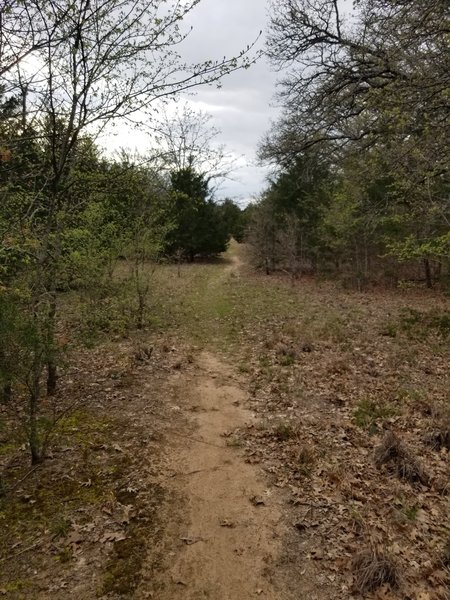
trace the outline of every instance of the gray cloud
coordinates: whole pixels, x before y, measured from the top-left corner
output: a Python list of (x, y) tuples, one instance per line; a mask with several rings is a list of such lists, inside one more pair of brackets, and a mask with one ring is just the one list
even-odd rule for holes
[[(275, 118), (276, 110), (272, 105), (276, 77), (264, 59), (260, 59), (257, 63), (247, 70), (238, 71), (224, 78), (220, 88), (210, 86), (197, 88), (193, 94), (186, 95), (182, 98), (195, 108), (211, 114), (213, 118), (212, 124), (222, 132), (217, 139), (217, 144), (225, 144), (227, 150), (235, 156), (240, 168), (232, 174), (233, 180), (224, 182), (217, 192), (217, 197), (232, 196), (244, 204), (261, 191), (265, 185), (267, 168), (256, 166), (256, 151), (258, 143), (270, 126), (271, 119)], [(267, 13), (265, 0), (202, 0), (188, 16), (183, 24), (185, 31), (192, 27), (192, 31), (179, 49), (183, 61), (189, 63), (234, 56), (257, 38), (260, 31), (266, 27)], [(109, 151), (123, 147), (144, 152), (149, 149), (150, 140), (147, 133), (141, 128), (132, 131), (123, 123), (108, 132), (106, 143)], [(257, 43), (257, 48), (264, 48), (264, 31)]]
[[(255, 166), (257, 144), (268, 129), (277, 112), (273, 105), (276, 77), (264, 59), (260, 60), (248, 70), (238, 71), (225, 78), (220, 89), (211, 87), (198, 89), (194, 97), (188, 98), (192, 104), (212, 114), (214, 118), (214, 123), (222, 132), (219, 141), (225, 144), (234, 154), (245, 157), (244, 165), (236, 174), (236, 181), (226, 183), (219, 191), (219, 196), (230, 195), (246, 200), (259, 193), (265, 185), (267, 168)], [(183, 50), (183, 57), (187, 60), (198, 60), (235, 55), (258, 37), (260, 30), (263, 32), (257, 44), (257, 48), (263, 48), (264, 32), (267, 22), (267, 6), (264, 0), (203, 0), (189, 16), (186, 25), (193, 28)]]

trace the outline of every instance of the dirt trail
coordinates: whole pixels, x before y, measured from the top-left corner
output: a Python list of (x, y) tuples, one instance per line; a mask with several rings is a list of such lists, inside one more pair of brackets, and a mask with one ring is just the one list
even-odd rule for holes
[(238, 254), (233, 254), (235, 255), (231, 255), (231, 263), (227, 268), (225, 271), (229, 274), (229, 273), (233, 273), (234, 275), (239, 276), (239, 269), (243, 266), (243, 262), (241, 256)]
[(260, 472), (253, 466), (246, 463), (227, 436), (234, 428), (252, 423), (253, 415), (242, 407), (246, 397), (239, 380), (230, 368), (210, 353), (204, 352), (200, 355), (197, 373), (191, 381), (184, 381), (182, 374), (177, 385), (195, 415), (197, 429), (192, 435), (197, 441), (188, 442), (181, 455), (176, 493), (187, 495), (188, 512), (180, 552), (173, 557), (172, 565), (165, 577), (164, 591), (158, 593), (158, 600), (176, 599), (191, 600), (207, 598), (213, 600), (245, 600), (257, 597), (278, 600), (287, 597), (266, 577), (271, 563), (276, 559), (283, 530), (279, 497), (268, 490)]

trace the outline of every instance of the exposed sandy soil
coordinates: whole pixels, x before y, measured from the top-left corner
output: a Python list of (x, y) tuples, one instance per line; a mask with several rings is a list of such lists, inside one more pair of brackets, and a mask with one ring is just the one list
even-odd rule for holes
[[(276, 568), (286, 530), (282, 508), (285, 501), (281, 493), (270, 485), (260, 468), (246, 461), (243, 450), (233, 435), (234, 431), (255, 425), (255, 415), (244, 407), (249, 401), (245, 377), (215, 353), (170, 344), (154, 338), (151, 358), (139, 358), (147, 346), (138, 341), (123, 343), (117, 349), (106, 347), (81, 355), (60, 395), (87, 399), (92, 412), (86, 423), (75, 420), (70, 428), (80, 440), (79, 448), (71, 446), (71, 468), (67, 470), (66, 440), (54, 447), (51, 458), (18, 489), (18, 507), (30, 500), (32, 510), (38, 504), (36, 515), (44, 511), (45, 521), (33, 521), (35, 549), (18, 540), (0, 563), (0, 595), (10, 599), (105, 600), (157, 598), (161, 600), (245, 600), (260, 597), (270, 600), (291, 599)], [(63, 491), (55, 515), (62, 510), (67, 518), (67, 531), (54, 533), (50, 507), (40, 505), (39, 492), (68, 479), (93, 495), (86, 506), (70, 508), (71, 498)], [(214, 285), (236, 273), (237, 259), (222, 270)], [(114, 418), (102, 437), (97, 431), (102, 418)], [(97, 482), (97, 474), (110, 472), (114, 475)], [(85, 449), (89, 447), (89, 465), (85, 464)], [(94, 436), (89, 435), (91, 419)], [(25, 452), (23, 468), (27, 473)]]
[(273, 600), (287, 597), (275, 582), (267, 579), (268, 569), (279, 553), (279, 543), (284, 531), (281, 516), (281, 496), (268, 487), (257, 468), (245, 462), (238, 448), (234, 447), (230, 435), (235, 428), (252, 424), (254, 416), (241, 405), (247, 400), (242, 383), (229, 366), (210, 353), (204, 351), (199, 358), (195, 375), (188, 382), (182, 374), (175, 383), (175, 396), (183, 396), (185, 402), (194, 415), (195, 429), (191, 437), (178, 448), (178, 473), (174, 480), (175, 493), (186, 496), (186, 511), (180, 531), (182, 547), (171, 553), (167, 571), (162, 575), (163, 589), (156, 596), (159, 600), (187, 599), (248, 600), (259, 596)]

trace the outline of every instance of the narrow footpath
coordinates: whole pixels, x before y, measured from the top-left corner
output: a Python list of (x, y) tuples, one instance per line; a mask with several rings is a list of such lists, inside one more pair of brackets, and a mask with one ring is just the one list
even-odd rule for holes
[(158, 600), (197, 600), (205, 598), (213, 600), (245, 600), (260, 597), (269, 600), (280, 600), (287, 597), (271, 578), (271, 566), (277, 558), (283, 531), (281, 516), (281, 500), (274, 491), (269, 489), (259, 469), (245, 462), (231, 435), (234, 428), (253, 424), (253, 415), (244, 408), (246, 395), (239, 377), (212, 353), (204, 352), (199, 356), (195, 377), (185, 381), (182, 373), (174, 380), (175, 395), (181, 395), (196, 421), (191, 440), (179, 441), (182, 447), (178, 447), (179, 476), (174, 479), (173, 493), (186, 498), (187, 513), (184, 517), (184, 532), (180, 539), (183, 543), (170, 559), (170, 567), (164, 575), (163, 591), (157, 593)]

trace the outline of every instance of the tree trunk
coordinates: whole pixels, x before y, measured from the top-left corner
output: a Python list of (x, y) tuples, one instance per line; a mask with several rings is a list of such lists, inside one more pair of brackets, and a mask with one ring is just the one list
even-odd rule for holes
[(433, 287), (433, 283), (431, 269), (430, 262), (428, 258), (424, 258), (423, 261), (424, 268), (425, 272), (425, 276), (427, 288), (431, 289)]
[(369, 273), (369, 254), (367, 238), (368, 237), (364, 236), (364, 277), (367, 278)]
[(56, 392), (58, 376), (57, 371), (57, 365), (50, 359), (47, 366), (47, 396), (54, 396)]
[(33, 368), (33, 379), (30, 392), (29, 407), (29, 442), (31, 457), (31, 464), (34, 465), (38, 464), (43, 461), (39, 438), (38, 423), (39, 405), (40, 395), (39, 391), (40, 369), (40, 362), (37, 358), (34, 363)]
[(303, 231), (301, 231), (300, 234), (300, 239), (299, 260), (299, 269), (300, 277), (304, 276), (303, 275), (303, 268), (305, 264), (304, 240)]
[(50, 302), (48, 317), (48, 334), (47, 343), (48, 347), (47, 349), (48, 353), (47, 370), (47, 395), (52, 397), (56, 393), (58, 374), (55, 353), (55, 330), (56, 308), (56, 294), (52, 289), (52, 298)]

